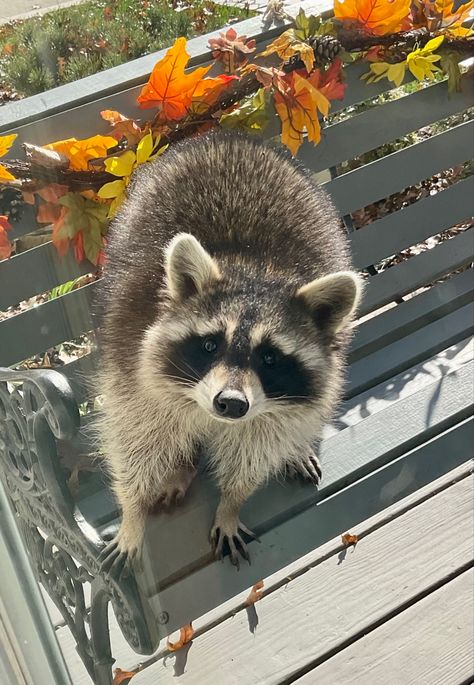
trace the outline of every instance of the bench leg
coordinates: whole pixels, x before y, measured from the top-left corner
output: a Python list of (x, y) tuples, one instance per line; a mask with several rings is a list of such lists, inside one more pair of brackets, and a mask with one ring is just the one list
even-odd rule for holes
[(91, 607), (90, 618), (90, 627), (92, 648), (95, 656), (94, 663), (94, 681), (95, 685), (112, 685), (112, 667), (115, 660), (112, 656), (110, 638), (108, 616), (108, 608), (110, 598), (100, 578), (96, 579), (92, 585)]

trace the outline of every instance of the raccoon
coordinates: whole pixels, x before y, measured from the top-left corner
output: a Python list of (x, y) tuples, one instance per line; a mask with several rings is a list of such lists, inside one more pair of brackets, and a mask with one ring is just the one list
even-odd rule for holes
[(239, 510), (248, 497), (269, 478), (283, 473), (299, 473), (317, 484), (322, 474), (316, 450), (324, 424), (329, 420), (340, 397), (346, 348), (350, 337), (350, 323), (362, 292), (360, 276), (352, 270), (346, 239), (330, 199), (287, 154), (244, 135), (214, 132), (179, 144), (156, 161), (140, 167), (126, 200), (111, 227), (105, 275), (105, 310), (102, 331), (104, 409), (103, 440), (115, 492), (122, 509), (122, 523), (116, 538), (103, 555), (104, 568), (117, 570), (140, 549), (147, 513), (158, 503), (167, 506), (181, 500), (194, 476), (199, 455), (204, 450), (222, 493), (210, 535), (218, 558), (228, 546), (232, 563), (249, 558), (243, 534), (253, 535), (239, 519)]

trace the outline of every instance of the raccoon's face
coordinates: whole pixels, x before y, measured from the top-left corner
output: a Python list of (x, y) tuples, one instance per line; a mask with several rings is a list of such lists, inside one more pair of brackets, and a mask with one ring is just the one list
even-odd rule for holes
[(221, 268), (194, 237), (188, 234), (178, 234), (166, 250), (165, 261), (169, 309), (148, 331), (143, 345), (151, 384), (156, 373), (156, 384), (164, 393), (163, 382), (183, 399), (183, 404), (196, 404), (215, 420), (236, 423), (262, 415), (315, 402), (320, 398), (331, 372), (334, 334), (342, 327), (356, 305), (359, 291), (358, 275), (351, 272), (342, 272), (324, 277), (299, 289), (276, 277), (258, 279), (246, 273), (245, 267), (232, 269), (232, 274), (221, 273)]

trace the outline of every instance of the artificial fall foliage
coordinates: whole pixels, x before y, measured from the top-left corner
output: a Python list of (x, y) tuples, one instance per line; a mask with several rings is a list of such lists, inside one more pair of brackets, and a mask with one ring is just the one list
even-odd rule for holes
[[(452, 0), (334, 0), (334, 17), (323, 20), (321, 16), (307, 16), (302, 9), (291, 26), (259, 53), (255, 41), (230, 28), (208, 41), (215, 65), (187, 70), (189, 59), (185, 38), (179, 38), (156, 65), (137, 99), (140, 108), (151, 111), (151, 116), (133, 120), (113, 110), (105, 110), (100, 114), (110, 127), (110, 135), (94, 135), (86, 139), (69, 138), (42, 146), (24, 145), (26, 161), (10, 160), (0, 165), (0, 183), (21, 188), (25, 201), (35, 205), (38, 223), (52, 224), (52, 241), (62, 255), (71, 248), (78, 262), (87, 259), (94, 264), (101, 264), (109, 220), (116, 214), (126, 195), (131, 176), (139, 165), (159, 162), (159, 158), (174, 143), (217, 127), (245, 130), (250, 133), (261, 133), (271, 121), (279, 123), (281, 141), (295, 156), (305, 139), (315, 144), (320, 141), (325, 120), (331, 112), (331, 101), (344, 99), (345, 89), (344, 65), (357, 59), (367, 61), (368, 71), (362, 76), (369, 83), (385, 79), (399, 87), (409, 75), (421, 82), (447, 75), (449, 92), (459, 89), (461, 73), (458, 63), (474, 52), (474, 32), (465, 24), (474, 5), (474, 0), (464, 3), (455, 9)], [(7, 233), (11, 227), (7, 217), (0, 217), (0, 260), (11, 256), (11, 246)], [(6, 155), (15, 141), (16, 135), (0, 137), (0, 157)]]

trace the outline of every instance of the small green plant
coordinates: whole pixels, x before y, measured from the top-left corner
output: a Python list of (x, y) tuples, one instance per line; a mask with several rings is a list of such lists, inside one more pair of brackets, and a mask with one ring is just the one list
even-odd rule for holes
[(72, 291), (80, 280), (80, 278), (77, 278), (55, 287), (49, 292), (48, 296), (48, 300), (51, 301)]
[(186, 0), (178, 3), (165, 0), (99, 0), (49, 12), (41, 17), (32, 18), (0, 27), (0, 79), (5, 87), (27, 96), (79, 79), (139, 57), (171, 44), (177, 36), (189, 37), (221, 27), (234, 18), (245, 18), (249, 13), (245, 10), (215, 4), (209, 0)]

